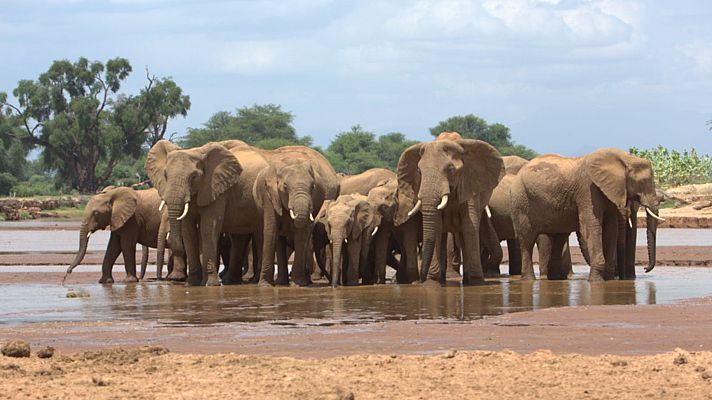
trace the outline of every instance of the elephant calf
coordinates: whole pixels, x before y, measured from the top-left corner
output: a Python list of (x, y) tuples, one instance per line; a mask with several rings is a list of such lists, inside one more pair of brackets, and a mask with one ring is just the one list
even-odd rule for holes
[(156, 189), (136, 190), (126, 187), (107, 187), (100, 193), (94, 196), (87, 204), (79, 234), (79, 250), (74, 260), (67, 270), (68, 275), (82, 261), (86, 253), (89, 238), (93, 232), (109, 227), (112, 231), (102, 264), (102, 275), (99, 283), (113, 283), (112, 268), (119, 254), (123, 254), (126, 273), (125, 282), (137, 282), (135, 258), (136, 243), (139, 243), (146, 247), (156, 248), (161, 219), (159, 208), (161, 200)]

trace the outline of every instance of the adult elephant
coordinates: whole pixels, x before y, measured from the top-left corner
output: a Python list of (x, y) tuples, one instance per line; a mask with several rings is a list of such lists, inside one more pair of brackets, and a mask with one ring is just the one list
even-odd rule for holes
[(137, 242), (144, 246), (144, 256), (142, 262), (142, 275), (145, 270), (147, 259), (147, 247), (156, 248), (159, 229), (161, 224), (161, 214), (158, 210), (161, 199), (156, 189), (136, 190), (126, 187), (108, 187), (90, 199), (86, 206), (79, 234), (79, 249), (75, 258), (67, 270), (67, 274), (71, 273), (74, 268), (81, 263), (86, 253), (89, 238), (93, 232), (109, 227), (111, 231), (110, 237), (102, 264), (102, 275), (99, 283), (113, 283), (112, 268), (119, 254), (123, 254), (126, 276), (123, 282), (137, 282), (135, 254)]
[[(167, 205), (170, 230), (170, 242), (174, 257), (174, 266), (167, 279), (181, 281), (188, 277), (190, 284), (219, 285), (218, 268), (218, 242), (223, 232), (233, 235), (261, 235), (260, 209), (254, 200), (251, 190), (259, 172), (268, 167), (266, 160), (257, 152), (242, 142), (234, 141), (237, 145), (229, 146), (219, 143), (209, 143), (198, 148), (182, 149), (169, 141), (163, 140), (155, 144), (149, 151), (144, 168)], [(237, 283), (241, 282), (241, 268), (228, 268), (228, 276), (233, 271), (238, 272), (237, 276), (229, 276), (228, 280)], [(182, 259), (183, 254), (186, 258), (191, 272), (186, 275), (186, 266)], [(231, 255), (231, 264), (239, 264), (241, 260)]]
[(483, 141), (467, 139), (453, 139), (414, 144), (403, 152), (398, 163), (398, 203), (412, 207), (399, 207), (398, 221), (404, 221), (420, 210), (422, 214), (423, 243), (422, 248), (421, 279), (428, 285), (444, 283), (445, 278), (448, 231), (457, 233), (462, 244), (463, 262), (463, 284), (475, 284), (484, 280), (480, 257), (479, 233), (481, 216), (493, 190), (504, 174), (504, 168), (501, 156), (495, 148)]
[(279, 270), (277, 284), (288, 284), (289, 278), (287, 267), (287, 246), (291, 243), (294, 247), (294, 257), (291, 274), (292, 281), (298, 285), (303, 286), (310, 284), (306, 257), (312, 247), (311, 241), (314, 219), (325, 200), (335, 200), (339, 193), (339, 182), (335, 171), (329, 162), (318, 151), (302, 146), (287, 146), (272, 150), (264, 150), (260, 152), (269, 162), (269, 166), (259, 173), (253, 187), (253, 195), (259, 206), (264, 229), (259, 285), (274, 285), (274, 257), (276, 251)]
[(383, 168), (373, 168), (356, 175), (347, 175), (340, 177), (340, 195), (351, 194), (359, 194), (367, 196), (372, 189), (385, 183), (390, 180), (396, 180), (396, 174), (390, 170)]
[(510, 189), (514, 229), (521, 246), (522, 268), (522, 279), (535, 279), (532, 264), (532, 251), (534, 242), (539, 234), (548, 234), (552, 241), (552, 257), (559, 255), (570, 232), (579, 231), (584, 243), (591, 268), (588, 279), (594, 281), (614, 278), (621, 222), (631, 222), (631, 207), (638, 203), (647, 210), (647, 233), (649, 262), (647, 271), (655, 266), (656, 237), (658, 201), (650, 162), (618, 149), (600, 149), (584, 157), (570, 158), (557, 155), (545, 155), (537, 157), (524, 166), (516, 176)]

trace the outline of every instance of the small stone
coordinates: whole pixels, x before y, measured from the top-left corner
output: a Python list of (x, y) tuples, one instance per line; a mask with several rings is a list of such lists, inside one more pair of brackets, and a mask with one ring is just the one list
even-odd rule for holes
[(31, 351), (30, 346), (27, 342), (20, 340), (16, 340), (6, 344), (2, 347), (1, 352), (4, 356), (20, 358), (21, 357), (30, 357)]
[(53, 357), (55, 349), (50, 346), (48, 346), (43, 349), (42, 349), (37, 352), (37, 356), (42, 359), (49, 358)]
[(708, 380), (712, 379), (712, 374), (711, 374), (708, 372), (703, 372), (701, 375), (702, 379), (707, 380)]
[(322, 400), (353, 400), (356, 398), (352, 392), (338, 386), (333, 388), (333, 391), (321, 395), (316, 398)]
[(454, 358), (457, 352), (457, 350), (453, 349), (449, 349), (444, 355), (443, 353), (443, 358), (450, 359), (450, 358)]
[(624, 367), (628, 365), (628, 362), (624, 360), (617, 360), (619, 361), (615, 361), (611, 362), (611, 365), (615, 367)]
[(99, 377), (93, 376), (92, 379), (92, 383), (97, 386), (104, 387), (109, 385), (109, 383), (106, 379)]
[(675, 358), (673, 362), (676, 365), (683, 365), (688, 363), (688, 359), (686, 355), (681, 353), (675, 357)]
[(705, 372), (706, 370), (706, 368), (701, 366), (697, 366), (695, 369), (696, 372)]

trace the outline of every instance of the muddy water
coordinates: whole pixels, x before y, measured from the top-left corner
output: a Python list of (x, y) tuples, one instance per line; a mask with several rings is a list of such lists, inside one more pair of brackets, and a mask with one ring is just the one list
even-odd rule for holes
[[(49, 252), (73, 252), (77, 250), (79, 241), (78, 234), (78, 223), (66, 221), (42, 225), (37, 220), (27, 222), (10, 222), (0, 223), (0, 253)], [(659, 229), (657, 235), (657, 245), (662, 246), (712, 246), (712, 229)], [(97, 231), (91, 237), (88, 246), (89, 251), (105, 249), (109, 239), (110, 231)], [(639, 229), (637, 237), (638, 245), (643, 247), (646, 243), (646, 235), (644, 229)], [(570, 235), (570, 243), (574, 246), (578, 246), (575, 235)]]
[[(0, 325), (47, 321), (82, 321), (149, 320), (165, 326), (178, 325), (203, 325), (223, 323), (264, 321), (279, 326), (350, 324), (389, 320), (427, 320), (453, 322), (470, 320), (492, 315), (550, 307), (613, 304), (656, 304), (712, 294), (712, 271), (702, 268), (658, 267), (650, 274), (640, 273), (637, 281), (614, 281), (592, 284), (585, 280), (589, 267), (576, 267), (576, 278), (568, 281), (548, 281), (524, 282), (506, 277), (489, 281), (488, 285), (476, 287), (461, 287), (454, 282), (445, 288), (425, 288), (415, 285), (386, 285), (340, 288), (335, 290), (327, 287), (297, 288), (290, 287), (259, 288), (254, 285), (214, 287), (190, 287), (162, 282), (148, 282), (132, 285), (117, 284), (104, 286), (96, 284), (76, 285), (64, 287), (57, 285), (0, 285), (3, 299), (0, 303)], [(78, 298), (66, 298), (69, 292), (79, 294)]]

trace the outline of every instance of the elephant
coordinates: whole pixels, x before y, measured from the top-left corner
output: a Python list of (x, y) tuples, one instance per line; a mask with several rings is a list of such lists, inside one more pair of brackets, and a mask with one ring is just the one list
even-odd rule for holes
[(383, 168), (371, 168), (359, 174), (350, 176), (347, 175), (340, 177), (340, 195), (349, 194), (359, 194), (367, 196), (372, 189), (385, 183), (390, 180), (396, 180), (396, 175), (393, 171)]
[(156, 248), (159, 229), (163, 215), (158, 211), (161, 200), (157, 189), (136, 190), (126, 187), (117, 187), (109, 186), (91, 198), (87, 204), (79, 234), (79, 249), (75, 258), (67, 270), (67, 274), (71, 273), (74, 268), (81, 263), (86, 253), (89, 238), (93, 232), (109, 227), (111, 231), (110, 237), (102, 264), (102, 275), (99, 283), (113, 283), (112, 268), (119, 254), (123, 254), (126, 274), (123, 282), (137, 282), (135, 254), (137, 242), (143, 246), (144, 254), (142, 258), (141, 276), (144, 276), (148, 256), (147, 247)]
[[(343, 271), (343, 284), (348, 285), (358, 285), (364, 262), (368, 254), (369, 245), (372, 237), (380, 223), (380, 216), (376, 210), (372, 208), (366, 196), (358, 194), (340, 195), (335, 201), (326, 200), (317, 216), (316, 223), (323, 226), (330, 243), (327, 247), (327, 254), (331, 253), (330, 268), (328, 267), (332, 288), (341, 284)], [(348, 257), (342, 262), (344, 249)], [(342, 248), (346, 243), (346, 249)]]
[(463, 261), (463, 284), (477, 284), (485, 281), (480, 258), (479, 230), (481, 217), (492, 192), (504, 175), (504, 166), (500, 154), (494, 147), (483, 141), (470, 139), (458, 139), (459, 135), (454, 133), (455, 139), (439, 140), (412, 145), (403, 152), (398, 163), (398, 210), (396, 226), (405, 221), (419, 211), (422, 215), (422, 233), (423, 239), (420, 278), (427, 286), (445, 283), (447, 247), (447, 232), (456, 232), (462, 245)]
[[(522, 263), (522, 279), (535, 279), (532, 266), (532, 248), (538, 235), (545, 234), (550, 236), (552, 243), (552, 264), (556, 265), (564, 243), (570, 232), (578, 231), (583, 239), (582, 248), (588, 256), (590, 268), (589, 281), (611, 280), (615, 275), (621, 231), (620, 226), (628, 222), (633, 229), (631, 211), (638, 204), (646, 209), (647, 215), (647, 232), (649, 261), (646, 271), (651, 270), (655, 264), (656, 235), (657, 223), (661, 218), (657, 215), (659, 201), (656, 195), (652, 166), (650, 162), (619, 149), (603, 148), (582, 157), (571, 158), (558, 155), (546, 155), (538, 156), (523, 167), (515, 177), (510, 188), (513, 224), (516, 237), (520, 243)], [(634, 278), (626, 274), (626, 278)]]
[(263, 226), (262, 256), (260, 266), (259, 284), (265, 286), (274, 285), (274, 258), (276, 250), (278, 267), (278, 284), (288, 284), (289, 278), (287, 267), (287, 246), (291, 243), (294, 249), (294, 258), (291, 274), (292, 281), (299, 286), (309, 285), (310, 277), (307, 271), (307, 255), (312, 248), (312, 233), (314, 218), (325, 200), (335, 200), (339, 193), (339, 182), (335, 171), (325, 157), (315, 150), (302, 146), (286, 146), (273, 150), (262, 150), (261, 154), (268, 160), (269, 165), (260, 172), (253, 186), (253, 196), (258, 204)]
[[(197, 148), (183, 149), (165, 139), (156, 143), (149, 151), (145, 164), (146, 171), (167, 206), (170, 231), (170, 242), (174, 257), (174, 266), (167, 279), (177, 281), (188, 280), (188, 284), (213, 286), (221, 284), (218, 274), (218, 242), (223, 232), (235, 237), (250, 235), (261, 237), (261, 211), (252, 195), (252, 188), (259, 172), (268, 167), (268, 163), (261, 154), (242, 142), (236, 141), (209, 143)], [(242, 283), (242, 270), (239, 266), (245, 254), (239, 254), (240, 248), (232, 246), (229, 266), (225, 279), (226, 283)], [(190, 268), (187, 274), (184, 255)]]

